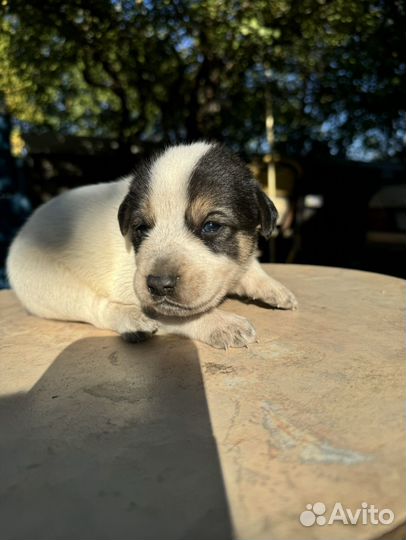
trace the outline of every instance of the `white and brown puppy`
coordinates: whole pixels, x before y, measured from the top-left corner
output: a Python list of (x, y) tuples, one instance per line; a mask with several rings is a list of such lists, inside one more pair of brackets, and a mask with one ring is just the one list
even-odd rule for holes
[(11, 247), (7, 263), (10, 282), (20, 300), (31, 313), (47, 318), (87, 322), (101, 328), (114, 330), (130, 341), (141, 341), (158, 330), (184, 335), (219, 348), (243, 346), (255, 340), (255, 331), (248, 320), (217, 308), (227, 294), (235, 294), (261, 300), (271, 306), (284, 309), (294, 309), (297, 304), (293, 294), (263, 271), (255, 258), (257, 234), (269, 237), (278, 215), (273, 204), (254, 181), (247, 167), (222, 146), (200, 142), (189, 145), (173, 146), (138, 168), (129, 176), (115, 182), (86, 186), (64, 193), (37, 209), (16, 237)]

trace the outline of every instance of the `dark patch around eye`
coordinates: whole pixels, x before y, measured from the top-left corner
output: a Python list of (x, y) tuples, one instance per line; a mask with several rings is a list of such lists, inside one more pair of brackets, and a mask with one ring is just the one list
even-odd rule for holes
[(149, 232), (150, 232), (154, 225), (142, 221), (138, 219), (133, 222), (131, 229), (131, 233), (132, 243), (136, 252), (138, 250), (141, 244), (147, 237)]
[(137, 252), (139, 249), (141, 245), (141, 244), (147, 236), (147, 234), (139, 234), (136, 230), (132, 232), (131, 237), (132, 243), (135, 251)]
[[(225, 224), (225, 222), (215, 221), (216, 218), (203, 220), (203, 223), (194, 223), (190, 215), (185, 215), (185, 222), (188, 229), (198, 238), (212, 251), (215, 253), (227, 255), (234, 259), (238, 259), (240, 254), (238, 241), (236, 237), (237, 229), (232, 223), (230, 218)], [(209, 231), (204, 232), (204, 227), (209, 223), (214, 223), (219, 226), (217, 230), (209, 232)]]
[(234, 259), (238, 259), (240, 254), (238, 240), (236, 236), (236, 232), (233, 228), (226, 226), (222, 226), (218, 233), (210, 235), (199, 235), (204, 244), (215, 253), (224, 254)]
[(201, 230), (202, 235), (203, 234), (214, 234), (218, 233), (222, 226), (222, 224), (212, 221), (207, 221), (203, 226)]
[[(189, 205), (193, 206), (194, 202), (206, 198), (210, 200), (212, 209), (221, 208), (226, 209), (229, 216), (224, 222), (224, 226), (215, 234), (204, 235), (200, 233), (202, 225), (198, 227), (196, 223), (192, 223), (192, 219), (186, 217), (186, 223), (189, 229), (201, 239), (213, 252), (225, 254), (237, 260), (241, 254), (237, 236), (240, 231), (249, 237), (256, 238), (256, 230), (259, 221), (255, 185), (250, 172), (243, 162), (222, 146), (216, 145), (209, 150), (198, 162), (189, 180), (188, 193)], [(213, 216), (213, 219), (205, 219), (222, 223)], [(254, 241), (252, 249), (254, 251)]]
[(148, 233), (152, 227), (153, 226), (143, 222), (139, 224), (134, 224), (134, 232), (140, 235), (144, 235)]
[(138, 250), (142, 242), (147, 236), (149, 231), (154, 225), (153, 220), (153, 216), (148, 215), (148, 205), (149, 191), (151, 176), (150, 172), (153, 162), (160, 157), (160, 153), (158, 153), (150, 159), (142, 161), (136, 166), (132, 172), (132, 180), (130, 186), (129, 191), (119, 209), (118, 217), (121, 231), (123, 235), (130, 233), (135, 252)]
[(133, 227), (134, 217), (138, 211), (140, 212), (148, 197), (149, 173), (147, 166), (145, 164), (140, 166), (137, 170), (133, 172), (133, 178), (128, 192), (121, 204), (118, 211), (118, 219), (121, 232), (123, 236), (127, 235)]

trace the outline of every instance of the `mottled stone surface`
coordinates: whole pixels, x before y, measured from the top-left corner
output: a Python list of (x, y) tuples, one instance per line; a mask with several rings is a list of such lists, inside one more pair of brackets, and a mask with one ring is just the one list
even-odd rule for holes
[[(224, 308), (248, 317), (256, 326), (259, 342), (246, 349), (221, 351), (174, 336), (157, 336), (145, 344), (127, 344), (111, 333), (83, 324), (41, 320), (26, 314), (11, 292), (1, 292), (0, 429), (0, 540), (22, 539), (219, 540), (232, 537), (240, 539), (376, 539), (405, 521), (404, 480), (404, 286), (401, 280), (370, 273), (319, 267), (268, 265), (267, 270), (295, 292), (301, 305), (298, 312), (280, 312), (228, 300)], [(308, 503), (324, 502), (327, 517), (337, 501), (354, 511), (364, 502), (394, 511), (395, 519), (391, 525), (300, 525), (299, 516)]]

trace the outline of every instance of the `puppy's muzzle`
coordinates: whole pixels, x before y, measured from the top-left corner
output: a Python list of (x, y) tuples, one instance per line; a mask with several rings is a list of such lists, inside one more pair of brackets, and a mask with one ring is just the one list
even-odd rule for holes
[(173, 275), (147, 275), (147, 286), (150, 293), (153, 297), (173, 296), (175, 292), (176, 286), (179, 280), (179, 276)]

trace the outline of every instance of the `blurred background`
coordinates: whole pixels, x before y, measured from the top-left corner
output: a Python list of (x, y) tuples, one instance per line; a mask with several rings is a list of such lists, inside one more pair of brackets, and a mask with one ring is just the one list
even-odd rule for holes
[(7, 287), (4, 262), (10, 241), (30, 213), (41, 203), (63, 191), (79, 185), (111, 180), (130, 171), (142, 157), (167, 144), (205, 138), (223, 142), (242, 156), (279, 208), (280, 218), (277, 232), (269, 243), (261, 242), (262, 261), (269, 261), (344, 266), (405, 277), (406, 205), (405, 162), (406, 131), (405, 94), (405, 6), (403, 0), (141, 0), (44, 0), (1, 0), (0, 35), (0, 285)]

